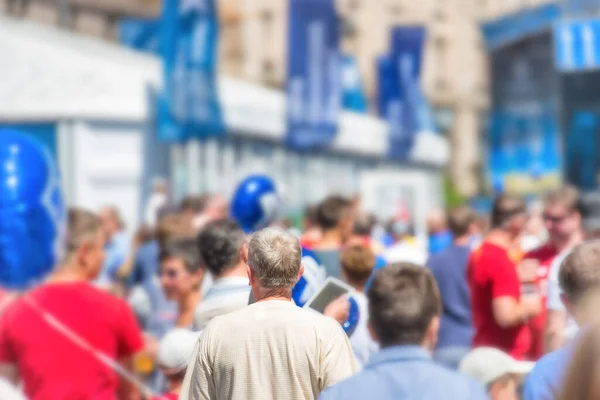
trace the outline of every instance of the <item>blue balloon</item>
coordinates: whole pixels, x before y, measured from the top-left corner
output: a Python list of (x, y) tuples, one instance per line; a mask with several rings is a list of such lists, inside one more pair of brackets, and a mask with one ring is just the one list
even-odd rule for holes
[(268, 176), (260, 175), (253, 175), (242, 181), (237, 188), (233, 196), (231, 204), (231, 215), (240, 225), (246, 233), (250, 233), (266, 227), (275, 220), (281, 202), (275, 184)]
[(0, 129), (0, 286), (11, 289), (21, 290), (41, 281), (54, 267), (57, 261), (58, 250), (62, 248), (61, 235), (65, 215), (62, 195), (60, 191), (58, 171), (48, 151), (37, 141), (17, 131)]

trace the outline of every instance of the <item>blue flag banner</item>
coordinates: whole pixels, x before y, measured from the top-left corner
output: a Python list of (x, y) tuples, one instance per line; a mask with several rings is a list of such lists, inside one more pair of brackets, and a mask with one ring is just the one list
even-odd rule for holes
[(217, 91), (216, 82), (218, 51), (218, 20), (215, 0), (164, 0), (160, 41), (164, 72), (164, 91), (159, 101), (159, 137), (166, 141), (181, 141), (192, 138), (201, 138), (211, 136), (220, 136), (226, 133)]
[(287, 142), (290, 147), (303, 151), (320, 148), (327, 148), (336, 136), (342, 95), (341, 80), (341, 58), (338, 48), (339, 36), (338, 21), (333, 0), (289, 0), (288, 68), (287, 85)]
[(127, 18), (120, 21), (118, 25), (118, 31), (119, 41), (126, 46), (136, 50), (147, 52), (155, 54), (159, 54), (160, 50), (159, 36), (160, 26), (160, 20), (156, 19), (130, 18)]
[(401, 129), (391, 129), (389, 152), (390, 158), (404, 160), (409, 158), (412, 150), (417, 132), (424, 129), (433, 130), (433, 119), (420, 86), (420, 77), (422, 61), (422, 56), (425, 37), (425, 28), (420, 27), (395, 27), (392, 32), (392, 58), (394, 64), (392, 74), (396, 74), (399, 102), (399, 110), (395, 118), (399, 116)]
[(360, 113), (366, 113), (368, 106), (368, 104), (360, 74), (356, 60), (353, 56), (346, 54), (342, 54), (342, 79), (343, 101), (343, 109)]

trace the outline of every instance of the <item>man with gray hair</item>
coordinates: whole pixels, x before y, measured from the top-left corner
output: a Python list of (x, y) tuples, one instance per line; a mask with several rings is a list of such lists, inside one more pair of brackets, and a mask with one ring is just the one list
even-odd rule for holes
[(243, 309), (213, 319), (207, 326), (197, 344), (183, 384), (180, 399), (299, 399), (316, 399), (323, 390), (357, 372), (357, 365), (348, 339), (337, 321), (317, 313), (297, 307), (292, 301), (292, 288), (303, 273), (300, 244), (294, 236), (278, 228), (268, 228), (254, 233), (247, 248), (241, 253), (246, 266), (255, 303)]

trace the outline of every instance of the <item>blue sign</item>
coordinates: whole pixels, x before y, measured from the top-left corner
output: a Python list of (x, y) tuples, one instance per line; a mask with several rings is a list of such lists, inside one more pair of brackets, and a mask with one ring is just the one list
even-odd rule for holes
[(290, 0), (289, 13), (287, 97), (287, 141), (290, 146), (299, 150), (307, 150), (328, 147), (337, 134), (339, 112), (342, 98), (340, 55), (338, 48), (339, 36), (338, 21), (333, 0)]
[(555, 4), (548, 4), (537, 7), (532, 7), (527, 9), (498, 19), (484, 24), (481, 26), (486, 46), (490, 52), (500, 47), (513, 43), (527, 36), (540, 33), (551, 29), (553, 23), (558, 20), (561, 14), (560, 7)]
[(361, 79), (360, 73), (355, 57), (345, 54), (342, 57), (342, 79), (343, 101), (343, 108), (346, 110), (362, 113), (366, 112), (368, 107), (367, 100)]
[(226, 134), (217, 91), (216, 82), (218, 51), (218, 21), (215, 0), (164, 0), (160, 40), (164, 71), (164, 91), (159, 101), (159, 137), (166, 141), (180, 141), (196, 137), (218, 136)]
[[(396, 74), (396, 79), (398, 87), (397, 93), (400, 105), (392, 109), (392, 114), (388, 114), (388, 118), (400, 118), (400, 129), (390, 129), (389, 156), (394, 159), (403, 160), (409, 158), (417, 132), (422, 129), (433, 129), (433, 120), (431, 113), (427, 114), (428, 107), (420, 86), (420, 79), (425, 32), (422, 26), (416, 27), (395, 27), (392, 32), (392, 51), (393, 69), (392, 74)], [(392, 101), (392, 106), (396, 105)]]
[(564, 21), (557, 24), (554, 30), (555, 56), (555, 63), (558, 71), (569, 72), (598, 69), (600, 66), (600, 20), (581, 20), (579, 21)]

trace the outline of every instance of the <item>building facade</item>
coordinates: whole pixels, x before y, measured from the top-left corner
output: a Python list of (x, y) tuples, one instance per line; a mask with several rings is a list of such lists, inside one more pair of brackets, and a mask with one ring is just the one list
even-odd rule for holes
[[(483, 118), (489, 102), (489, 84), (486, 52), (479, 28), (481, 22), (549, 1), (544, 0), (337, 0), (337, 8), (345, 26), (342, 44), (344, 50), (356, 57), (368, 97), (373, 100), (376, 95), (376, 58), (389, 50), (390, 28), (399, 25), (420, 25), (428, 28), (422, 76), (423, 88), (435, 111), (441, 127), (450, 137), (452, 155), (449, 172), (457, 190), (468, 197), (480, 191), (482, 154), (481, 135)], [(218, 0), (221, 23), (220, 66), (222, 72), (274, 87), (282, 87), (286, 79), (288, 0)], [(59, 25), (69, 29), (113, 40), (117, 37), (117, 23), (122, 16), (154, 17), (160, 13), (160, 0), (0, 0), (0, 12), (45, 23)]]

